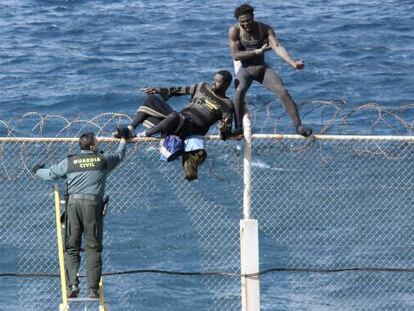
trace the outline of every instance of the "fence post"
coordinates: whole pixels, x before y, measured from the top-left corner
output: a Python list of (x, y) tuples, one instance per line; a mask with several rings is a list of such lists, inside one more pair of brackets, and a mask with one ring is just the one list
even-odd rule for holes
[(247, 274), (254, 274), (259, 272), (259, 250), (258, 227), (258, 222), (254, 219), (250, 219), (251, 191), (251, 127), (248, 114), (246, 113), (243, 118), (243, 122), (245, 142), (244, 148), (243, 197), (243, 218), (240, 222), (240, 237), (241, 273), (242, 311), (260, 311), (260, 284), (259, 275), (249, 277), (243, 276)]

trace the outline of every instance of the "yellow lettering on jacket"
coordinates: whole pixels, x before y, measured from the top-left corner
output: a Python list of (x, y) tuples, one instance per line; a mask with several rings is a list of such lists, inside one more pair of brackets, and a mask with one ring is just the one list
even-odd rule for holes
[(210, 99), (205, 99), (206, 106), (211, 110), (219, 110), (219, 106), (215, 103), (209, 100)]
[[(94, 164), (95, 162), (101, 162), (101, 158), (97, 157), (86, 157), (88, 158), (84, 158), (76, 159), (72, 162), (77, 165), (80, 164), (86, 163), (90, 163)], [(79, 166), (82, 167), (89, 167), (87, 166)], [(94, 167), (96, 165), (93, 165), (93, 166)]]
[(91, 162), (89, 163), (83, 163), (78, 166), (81, 168), (86, 168), (95, 167), (95, 163)]

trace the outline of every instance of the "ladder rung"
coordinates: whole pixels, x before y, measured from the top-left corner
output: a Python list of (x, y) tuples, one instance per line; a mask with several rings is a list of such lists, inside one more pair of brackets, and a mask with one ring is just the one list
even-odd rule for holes
[(79, 298), (68, 298), (68, 301), (71, 302), (95, 302), (99, 301), (99, 298), (94, 298), (83, 297)]

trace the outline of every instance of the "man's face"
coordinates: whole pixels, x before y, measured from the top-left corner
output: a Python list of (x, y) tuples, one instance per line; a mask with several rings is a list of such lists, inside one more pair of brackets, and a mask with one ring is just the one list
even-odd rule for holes
[(228, 87), (227, 82), (224, 77), (220, 74), (215, 74), (211, 87), (213, 91), (223, 91), (227, 90)]
[(249, 32), (253, 30), (254, 20), (254, 15), (249, 13), (250, 14), (245, 14), (241, 15), (238, 17), (238, 21), (240, 25), (245, 31)]

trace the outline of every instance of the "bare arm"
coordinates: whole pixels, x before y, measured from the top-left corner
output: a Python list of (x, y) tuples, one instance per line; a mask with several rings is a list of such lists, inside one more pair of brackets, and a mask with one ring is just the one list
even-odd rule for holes
[(274, 31), (269, 25), (267, 30), (268, 36), (268, 40), (270, 45), (277, 55), (294, 68), (297, 69), (303, 69), (304, 65), (303, 60), (297, 61), (296, 61), (291, 57), (286, 49), (282, 46), (278, 40)]
[(240, 42), (240, 33), (239, 29), (235, 26), (231, 26), (229, 30), (229, 45), (231, 54), (233, 59), (237, 61), (247, 60), (248, 59), (260, 54), (264, 53), (267, 49), (267, 44), (266, 44), (262, 47), (259, 49), (254, 50), (250, 51), (244, 51), (240, 50), (241, 45)]

